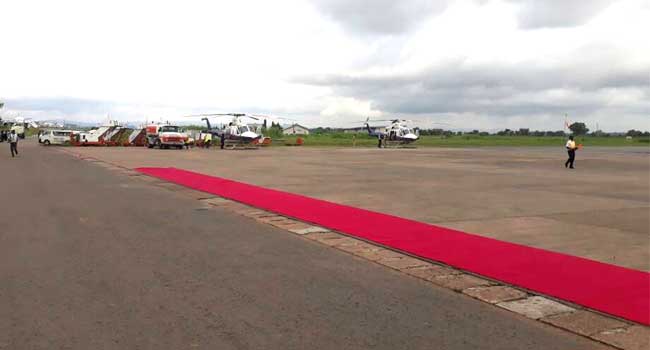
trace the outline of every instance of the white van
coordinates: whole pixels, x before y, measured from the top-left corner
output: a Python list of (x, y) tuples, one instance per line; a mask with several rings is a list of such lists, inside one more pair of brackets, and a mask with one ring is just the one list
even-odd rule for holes
[(46, 145), (54, 145), (56, 144), (61, 145), (70, 143), (71, 139), (71, 135), (75, 132), (71, 130), (44, 130), (39, 135), (39, 143)]

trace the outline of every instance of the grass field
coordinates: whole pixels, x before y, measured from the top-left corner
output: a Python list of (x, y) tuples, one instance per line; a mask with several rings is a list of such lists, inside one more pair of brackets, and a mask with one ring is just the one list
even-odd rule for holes
[[(480, 147), (503, 146), (564, 146), (567, 138), (550, 136), (545, 137), (527, 136), (495, 136), (464, 135), (460, 136), (423, 136), (415, 143), (419, 147)], [(357, 147), (377, 147), (377, 139), (366, 134), (356, 134), (356, 141), (354, 134), (335, 133), (337, 134), (320, 134), (303, 136), (305, 146), (326, 146), (351, 147), (355, 142)], [(587, 146), (641, 146), (650, 147), (650, 137), (640, 137), (628, 140), (624, 137), (580, 136), (576, 138), (577, 143)], [(275, 145), (295, 142), (296, 137), (284, 136), (284, 142), (276, 141)]]
[[(532, 147), (537, 146), (558, 146), (563, 147), (566, 141), (566, 137), (552, 136), (504, 136), (490, 135), (486, 136), (474, 135), (455, 135), (453, 136), (423, 136), (414, 144), (418, 147), (479, 147), (512, 146)], [(304, 146), (331, 147), (373, 147), (377, 147), (377, 138), (371, 137), (365, 133), (352, 134), (348, 133), (325, 133), (301, 136), (304, 140)], [(577, 143), (586, 146), (631, 146), (650, 147), (650, 137), (636, 137), (630, 140), (623, 136), (580, 136), (576, 138)], [(271, 135), (273, 139), (273, 146), (281, 146), (287, 144), (294, 144), (297, 136), (287, 136)], [(38, 134), (38, 129), (28, 129), (26, 132), (28, 137)]]

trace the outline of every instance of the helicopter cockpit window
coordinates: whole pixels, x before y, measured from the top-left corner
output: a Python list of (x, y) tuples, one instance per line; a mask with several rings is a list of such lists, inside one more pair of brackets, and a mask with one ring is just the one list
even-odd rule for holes
[(242, 133), (248, 132), (249, 130), (248, 126), (240, 126), (239, 128), (239, 132)]

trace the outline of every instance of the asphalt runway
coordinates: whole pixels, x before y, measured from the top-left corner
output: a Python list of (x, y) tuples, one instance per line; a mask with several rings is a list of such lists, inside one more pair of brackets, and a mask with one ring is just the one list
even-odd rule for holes
[(424, 282), (217, 208), (205, 208), (200, 202), (58, 152), (53, 149), (43, 149), (32, 143), (22, 143), (20, 158), (10, 159), (8, 151), (0, 156), (0, 179), (3, 183), (0, 240), (0, 338), (0, 349), (421, 349), (600, 349), (601, 345)]
[(575, 171), (563, 168), (566, 154), (562, 144), (556, 148), (542, 147), (511, 147), (458, 149), (430, 148), (404, 149), (280, 147), (247, 151), (221, 151), (216, 149), (170, 150), (153, 150), (141, 148), (75, 148), (74, 151), (128, 167), (175, 167), (312, 197), (403, 217), (507, 241), (572, 255), (643, 271), (650, 271), (650, 147), (603, 148), (586, 146), (578, 152)]

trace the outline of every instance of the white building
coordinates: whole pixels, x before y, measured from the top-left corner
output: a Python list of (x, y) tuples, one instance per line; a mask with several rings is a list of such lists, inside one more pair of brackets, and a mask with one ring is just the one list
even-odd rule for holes
[(309, 135), (309, 129), (305, 127), (298, 124), (294, 124), (290, 126), (283, 129), (283, 134), (286, 135)]

